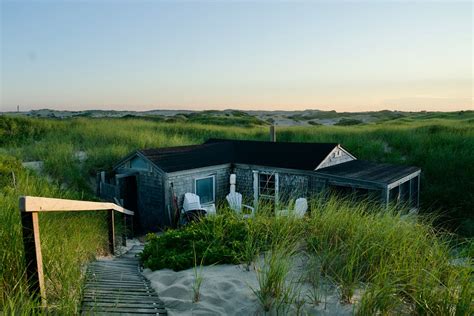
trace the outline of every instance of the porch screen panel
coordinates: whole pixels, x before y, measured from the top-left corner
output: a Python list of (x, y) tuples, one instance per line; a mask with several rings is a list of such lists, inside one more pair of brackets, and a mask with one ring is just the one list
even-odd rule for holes
[(259, 190), (259, 196), (264, 197), (270, 198), (274, 198), (275, 196), (275, 178), (274, 174), (268, 174), (260, 173), (259, 176), (259, 184), (258, 182)]

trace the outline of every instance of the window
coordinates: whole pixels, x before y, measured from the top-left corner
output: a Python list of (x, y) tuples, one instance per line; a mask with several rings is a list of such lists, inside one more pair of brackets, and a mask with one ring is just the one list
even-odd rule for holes
[(259, 189), (259, 196), (269, 198), (274, 198), (275, 196), (275, 175), (273, 174), (269, 174), (261, 173), (257, 176), (259, 176), (259, 183), (258, 181)]
[(215, 197), (215, 178), (214, 176), (210, 176), (208, 177), (197, 179), (195, 179), (195, 192), (200, 198), (201, 205), (202, 204), (211, 203), (214, 203)]

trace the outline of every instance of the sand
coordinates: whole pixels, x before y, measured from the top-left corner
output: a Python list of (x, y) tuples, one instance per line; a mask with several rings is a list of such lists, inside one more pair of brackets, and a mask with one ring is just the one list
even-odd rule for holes
[[(241, 265), (215, 265), (202, 267), (201, 274), (203, 278), (200, 292), (201, 296), (199, 302), (193, 302), (193, 291), (194, 273), (193, 268), (177, 272), (167, 269), (152, 271), (146, 268), (143, 273), (151, 282), (152, 286), (164, 302), (170, 316), (177, 315), (261, 315), (265, 313), (252, 289), (259, 290), (256, 271), (252, 268), (249, 272)], [(308, 297), (311, 286), (306, 282), (301, 282), (301, 292), (300, 297), (307, 302), (302, 305), (301, 314), (318, 315), (353, 315), (353, 304), (341, 304), (337, 290), (334, 286), (327, 287), (323, 295), (322, 302), (317, 305), (313, 305)], [(294, 264), (294, 268), (290, 275), (293, 280), (297, 279), (305, 270), (304, 261), (300, 260)], [(285, 312), (272, 311), (269, 315), (296, 314), (295, 305)]]

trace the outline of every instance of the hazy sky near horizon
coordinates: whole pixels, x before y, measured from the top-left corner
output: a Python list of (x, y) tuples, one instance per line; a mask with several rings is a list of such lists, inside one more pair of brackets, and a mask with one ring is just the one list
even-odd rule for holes
[(448, 111), (473, 108), (473, 2), (390, 1), (247, 1), (243, 2), (199, 1), (15, 1), (1, 0), (1, 96), (0, 111), (24, 110), (46, 108), (74, 110), (89, 109), (143, 110), (158, 109), (222, 109), (226, 108), (280, 110), (318, 109), (344, 111), (377, 110), (383, 109)]

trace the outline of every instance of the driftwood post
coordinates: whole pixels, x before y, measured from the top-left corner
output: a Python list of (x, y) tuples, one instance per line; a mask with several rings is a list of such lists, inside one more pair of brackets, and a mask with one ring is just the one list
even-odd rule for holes
[(23, 238), (24, 250), (26, 273), (26, 277), (32, 294), (41, 298), (44, 307), (46, 303), (46, 293), (44, 277), (38, 217), (38, 212), (61, 211), (82, 211), (105, 210), (109, 212), (108, 216), (109, 236), (109, 245), (111, 253), (114, 253), (115, 238), (114, 219), (114, 210), (127, 215), (135, 215), (133, 212), (113, 203), (95, 202), (72, 200), (37, 197), (23, 196), (19, 200), (19, 206), (21, 217)]

